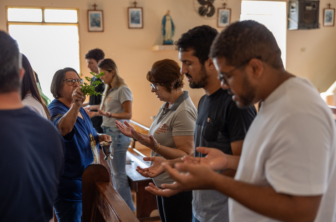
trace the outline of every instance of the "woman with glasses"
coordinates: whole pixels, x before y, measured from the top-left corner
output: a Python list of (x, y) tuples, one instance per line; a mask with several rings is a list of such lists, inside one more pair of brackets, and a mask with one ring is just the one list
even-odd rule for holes
[[(135, 209), (133, 202), (126, 172), (126, 152), (132, 139), (121, 134), (115, 124), (115, 120), (125, 121), (129, 122), (132, 116), (132, 92), (126, 84), (124, 80), (119, 76), (117, 67), (115, 63), (112, 59), (103, 59), (98, 65), (99, 73), (103, 71), (104, 75), (100, 78), (105, 84), (105, 90), (102, 97), (101, 105), (93, 105), (85, 107), (90, 117), (98, 116), (103, 116), (103, 120), (102, 127), (105, 134), (112, 136), (113, 158), (111, 161), (107, 161), (110, 167), (112, 175), (113, 186), (121, 196), (133, 212)], [(91, 112), (91, 110), (98, 110), (98, 112)]]
[[(174, 60), (165, 59), (154, 63), (151, 70), (147, 75), (147, 79), (151, 84), (151, 92), (155, 93), (158, 99), (164, 102), (154, 120), (149, 131), (149, 136), (137, 133), (127, 122), (123, 124), (117, 120), (117, 125), (120, 131), (125, 135), (135, 139), (142, 144), (152, 149), (151, 156), (156, 157), (155, 161), (167, 159), (173, 159), (185, 156), (193, 153), (194, 147), (194, 129), (197, 116), (197, 111), (187, 91), (183, 91), (183, 76), (180, 72), (180, 67)], [(192, 193), (189, 191), (179, 193), (170, 197), (163, 197), (157, 196), (157, 203), (161, 220), (163, 222), (192, 222)], [(157, 187), (161, 187), (163, 183), (169, 184), (174, 182), (167, 173), (163, 173), (154, 177), (153, 180)], [(152, 161), (155, 159), (149, 158), (145, 158), (146, 161)], [(145, 176), (153, 177), (154, 175), (149, 175), (138, 172)]]
[(22, 54), (22, 67), (24, 68), (25, 72), (23, 79), (22, 78), (21, 93), (22, 103), (30, 108), (34, 111), (39, 114), (43, 117), (47, 119), (50, 119), (50, 114), (48, 109), (46, 105), (42, 99), (37, 86), (34, 72), (29, 61), (26, 56)]
[(53, 123), (61, 133), (65, 147), (65, 158), (64, 169), (60, 179), (57, 199), (54, 203), (54, 208), (58, 221), (62, 222), (65, 221), (80, 222), (82, 213), (82, 189), (81, 185), (82, 175), (86, 167), (92, 163), (99, 163), (98, 148), (98, 143), (102, 141), (110, 141), (111, 137), (104, 134), (97, 134), (88, 115), (82, 107), (85, 98), (80, 86), (82, 82), (76, 70), (69, 68), (64, 68), (56, 72), (53, 77), (51, 85), (51, 92), (55, 98), (48, 107), (51, 115), (51, 119)]

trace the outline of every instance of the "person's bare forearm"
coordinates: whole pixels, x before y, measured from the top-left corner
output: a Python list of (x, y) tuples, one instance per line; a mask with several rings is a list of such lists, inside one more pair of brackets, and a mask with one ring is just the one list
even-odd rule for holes
[(227, 161), (228, 161), (227, 165), (227, 169), (236, 170), (238, 169), (239, 162), (240, 160), (240, 156), (234, 155), (228, 155), (226, 154)]
[(223, 172), (221, 174), (228, 177), (234, 178), (236, 173), (236, 170), (235, 170), (230, 169), (226, 170)]
[(109, 116), (117, 119), (131, 119), (132, 117), (132, 113), (125, 112), (123, 113), (111, 113), (111, 116)]
[[(238, 181), (220, 174), (211, 174), (213, 187), (215, 189), (238, 202), (251, 210), (268, 217), (282, 221), (292, 222), (290, 221), (300, 222), (313, 221), (317, 213), (321, 196), (302, 197), (298, 197), (277, 193), (275, 191), (271, 186), (258, 186)], [(298, 198), (302, 198), (299, 202)], [(305, 197), (304, 201), (301, 200)]]
[(155, 148), (151, 149), (155, 152), (156, 152), (166, 159), (170, 160), (173, 159), (179, 158), (180, 159), (184, 156), (188, 155), (187, 153), (182, 150), (168, 147), (162, 145), (161, 144), (159, 148)]
[(57, 127), (59, 130), (62, 136), (64, 136), (71, 132), (74, 126), (77, 119), (78, 113), (80, 109), (80, 106), (75, 103), (73, 103), (70, 108), (68, 112), (64, 114), (58, 122)]

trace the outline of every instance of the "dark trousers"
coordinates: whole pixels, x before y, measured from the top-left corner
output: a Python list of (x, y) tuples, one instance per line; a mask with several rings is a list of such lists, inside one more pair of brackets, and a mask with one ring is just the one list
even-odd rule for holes
[(157, 196), (157, 203), (160, 216), (162, 222), (191, 222), (192, 220), (192, 193), (193, 192), (190, 191), (186, 192), (182, 192), (170, 197), (163, 197)]
[(55, 201), (54, 206), (55, 213), (58, 221), (61, 222), (81, 222), (82, 212), (82, 201), (67, 201), (58, 199), (58, 200)]
[(101, 126), (102, 124), (102, 118), (101, 116), (98, 116), (91, 118), (92, 123), (94, 128), (95, 128), (98, 133), (103, 133), (103, 130)]

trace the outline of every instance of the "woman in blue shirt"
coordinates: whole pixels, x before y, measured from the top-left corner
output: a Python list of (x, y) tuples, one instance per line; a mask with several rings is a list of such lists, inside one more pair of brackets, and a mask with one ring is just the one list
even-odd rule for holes
[(110, 141), (111, 137), (104, 134), (98, 134), (94, 128), (89, 117), (82, 107), (85, 97), (80, 88), (81, 79), (75, 69), (69, 68), (64, 68), (56, 72), (51, 83), (51, 91), (55, 99), (48, 106), (51, 115), (51, 119), (61, 134), (65, 145), (65, 162), (63, 172), (61, 176), (59, 185), (58, 196), (54, 204), (55, 212), (59, 222), (66, 221), (80, 222), (82, 213), (82, 186), (81, 181), (83, 172), (87, 166), (93, 163), (99, 163), (99, 159), (97, 142), (104, 141)]

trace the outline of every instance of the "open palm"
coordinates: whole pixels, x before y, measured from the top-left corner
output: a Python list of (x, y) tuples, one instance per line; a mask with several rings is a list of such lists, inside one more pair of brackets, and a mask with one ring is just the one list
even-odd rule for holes
[[(136, 130), (131, 126), (129, 124), (125, 125), (119, 121), (117, 120), (115, 121), (116, 125), (116, 126), (122, 134), (128, 137), (129, 137), (133, 138), (132, 131), (132, 129)], [(126, 121), (125, 124), (127, 123)]]
[(220, 170), (227, 169), (228, 165), (228, 160), (226, 154), (224, 154), (221, 150), (214, 148), (197, 147), (197, 151), (203, 154), (204, 154), (208, 155), (202, 158), (187, 156), (183, 158), (184, 163), (195, 164), (199, 164), (210, 167), (213, 170)]
[(162, 167), (162, 162), (163, 162), (166, 160), (162, 157), (146, 157), (142, 159), (145, 161), (152, 161), (153, 163), (153, 165), (147, 168), (142, 168), (138, 166), (136, 170), (143, 176), (146, 177), (152, 178), (157, 176), (161, 174), (165, 171), (163, 165)]

